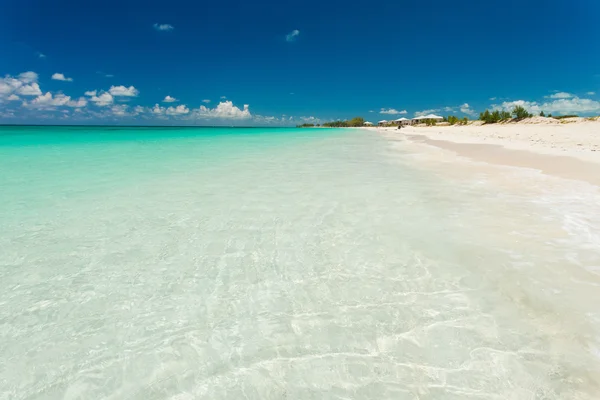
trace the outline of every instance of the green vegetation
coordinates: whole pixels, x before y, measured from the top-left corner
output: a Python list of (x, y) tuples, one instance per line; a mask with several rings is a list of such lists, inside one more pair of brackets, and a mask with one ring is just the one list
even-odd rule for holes
[(511, 115), (508, 111), (503, 111), (495, 110), (492, 112), (486, 109), (484, 113), (480, 113), (479, 120), (484, 121), (485, 124), (491, 124), (509, 120), (511, 119)]
[(524, 119), (533, 117), (533, 115), (527, 111), (524, 107), (520, 106), (515, 106), (512, 113), (517, 121), (519, 121)]
[(336, 121), (323, 123), (322, 126), (327, 127), (360, 127), (364, 126), (365, 121), (364, 118), (360, 117), (355, 117), (350, 120), (344, 121)]
[(467, 125), (468, 121), (469, 121), (467, 117), (460, 119), (456, 116), (452, 115), (449, 115), (449, 116), (445, 118), (445, 121), (449, 123), (451, 125)]
[(489, 110), (485, 110), (485, 112), (480, 113), (479, 120), (484, 121), (485, 124), (492, 124), (500, 122), (507, 121), (511, 120), (513, 115), (517, 121), (527, 118), (533, 117), (533, 114), (529, 113), (524, 107), (520, 106), (516, 106), (511, 113), (507, 111), (503, 111), (495, 110), (491, 112)]
[(541, 111), (539, 115), (539, 116), (544, 117), (545, 117), (545, 115), (543, 111)]
[(560, 115), (562, 116), (558, 116), (554, 117), (554, 118), (559, 120), (567, 118), (569, 118), (580, 117), (577, 115)]
[(295, 126), (298, 128), (301, 128), (314, 127), (315, 125), (311, 123), (306, 123), (304, 124)]

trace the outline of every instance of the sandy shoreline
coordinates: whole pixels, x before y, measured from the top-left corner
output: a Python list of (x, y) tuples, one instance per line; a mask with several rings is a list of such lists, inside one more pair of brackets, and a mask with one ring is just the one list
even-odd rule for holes
[(568, 179), (580, 180), (600, 186), (600, 122), (582, 122), (582, 123), (548, 125), (523, 124), (471, 126), (406, 127), (400, 130), (392, 128), (366, 128), (380, 133), (393, 140), (406, 140), (443, 149), (475, 161), (498, 165), (502, 165), (534, 169), (546, 174)]

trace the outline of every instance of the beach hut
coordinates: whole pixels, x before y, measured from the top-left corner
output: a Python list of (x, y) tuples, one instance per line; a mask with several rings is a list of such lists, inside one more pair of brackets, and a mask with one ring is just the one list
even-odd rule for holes
[(412, 123), (416, 123), (416, 124), (420, 123), (425, 120), (433, 120), (437, 122), (441, 122), (443, 121), (443, 117), (432, 114), (428, 114), (430, 115), (427, 115), (416, 117), (412, 119)]
[(364, 125), (367, 126), (373, 126), (373, 123), (372, 123), (368, 121), (364, 122)]
[(383, 126), (388, 124), (388, 121), (386, 120), (382, 120), (378, 122), (379, 127), (380, 126)]
[(396, 125), (407, 125), (411, 123), (411, 120), (403, 117), (398, 119), (397, 119), (393, 121)]

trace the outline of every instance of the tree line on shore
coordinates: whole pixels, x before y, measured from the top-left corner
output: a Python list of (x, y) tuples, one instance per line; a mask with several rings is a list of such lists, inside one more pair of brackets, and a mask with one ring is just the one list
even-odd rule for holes
[[(485, 124), (491, 124), (513, 120), (519, 121), (528, 118), (534, 117), (534, 114), (527, 111), (524, 107), (520, 106), (515, 106), (512, 112), (495, 110), (491, 112), (486, 109), (484, 112), (480, 113), (479, 120), (484, 121)], [(557, 116), (553, 117), (551, 113), (547, 115), (542, 110), (538, 115), (542, 117), (547, 117), (557, 119), (561, 119), (573, 117), (579, 117), (576, 115), (567, 115)]]
[(360, 117), (356, 117), (349, 120), (342, 121), (338, 121), (326, 122), (322, 124), (304, 123), (306, 124), (296, 125), (300, 128), (313, 127), (317, 127), (321, 126), (326, 127), (333, 127), (337, 128), (344, 127), (360, 127), (364, 126), (365, 122), (364, 118)]

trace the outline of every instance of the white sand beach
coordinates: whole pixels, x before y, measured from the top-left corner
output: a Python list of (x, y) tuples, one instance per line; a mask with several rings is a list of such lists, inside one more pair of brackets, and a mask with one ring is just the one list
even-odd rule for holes
[(404, 127), (400, 130), (393, 128), (366, 128), (378, 131), (393, 140), (403, 140), (419, 144), (426, 144), (450, 151), (461, 157), (465, 157), (474, 161), (535, 169), (547, 174), (569, 179), (574, 179), (600, 185), (600, 121), (592, 121), (580, 119), (562, 123), (552, 119), (536, 117), (519, 123), (484, 125), (475, 124), (463, 126)]

